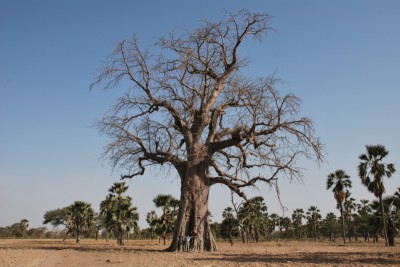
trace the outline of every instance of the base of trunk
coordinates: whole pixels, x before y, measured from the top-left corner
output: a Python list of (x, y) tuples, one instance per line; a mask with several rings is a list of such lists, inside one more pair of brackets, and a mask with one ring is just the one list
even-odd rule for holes
[(216, 251), (217, 249), (216, 243), (210, 227), (209, 214), (208, 207), (209, 185), (205, 184), (205, 180), (196, 175), (190, 176), (189, 174), (182, 184), (179, 210), (174, 230), (172, 242), (167, 251)]
[(196, 237), (190, 237), (190, 239), (187, 237), (180, 237), (177, 242), (172, 242), (170, 246), (166, 249), (166, 251), (171, 252), (179, 252), (177, 251), (186, 252), (210, 252), (217, 251), (217, 247), (214, 239), (212, 240), (202, 240)]

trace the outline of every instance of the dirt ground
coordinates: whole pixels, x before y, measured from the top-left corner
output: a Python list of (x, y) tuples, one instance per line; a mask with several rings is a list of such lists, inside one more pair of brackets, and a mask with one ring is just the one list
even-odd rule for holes
[(229, 243), (219, 242), (218, 247), (219, 251), (210, 253), (188, 252), (181, 252), (177, 253), (163, 252), (166, 246), (158, 244), (158, 240), (148, 241), (128, 241), (124, 247), (117, 246), (114, 241), (96, 240), (82, 240), (80, 245), (74, 244), (73, 240), (62, 241), (58, 240), (0, 240), (0, 267), (17, 266), (31, 267), (38, 266), (45, 267), (82, 266), (86, 267), (95, 266), (106, 267), (123, 266), (153, 266), (157, 267), (166, 266), (170, 267), (185, 266), (277, 266), (333, 266), (337, 267), (348, 266), (400, 266), (400, 246), (394, 247), (385, 247), (383, 243), (373, 243), (355, 242), (345, 246), (340, 243), (322, 242), (299, 242), (291, 241), (256, 243), (245, 244), (237, 243), (231, 247)]

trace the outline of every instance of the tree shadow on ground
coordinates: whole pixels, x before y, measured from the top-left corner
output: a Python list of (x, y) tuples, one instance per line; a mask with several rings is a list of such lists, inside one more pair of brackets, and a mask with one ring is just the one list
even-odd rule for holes
[(153, 248), (148, 245), (149, 244), (141, 246), (142, 245), (135, 244), (135, 246), (125, 245), (120, 246), (112, 243), (112, 242), (105, 244), (98, 244), (94, 243), (90, 244), (80, 244), (72, 243), (69, 241), (42, 241), (38, 242), (33, 240), (31, 241), (26, 241), (22, 242), (16, 242), (5, 244), (0, 245), (0, 249), (17, 249), (52, 250), (74, 250), (79, 251), (102, 252), (118, 251), (135, 252), (160, 252), (165, 251), (165, 248), (160, 248), (160, 246), (155, 244)]
[(199, 257), (192, 260), (197, 261), (230, 261), (244, 264), (255, 263), (273, 264), (272, 263), (282, 264), (287, 263), (296, 264), (332, 264), (340, 266), (347, 264), (370, 264), (391, 265), (400, 266), (400, 253), (381, 253), (345, 252), (341, 253), (335, 252), (304, 252), (300, 253), (280, 254), (257, 254), (253, 253), (231, 254), (219, 253), (218, 257)]

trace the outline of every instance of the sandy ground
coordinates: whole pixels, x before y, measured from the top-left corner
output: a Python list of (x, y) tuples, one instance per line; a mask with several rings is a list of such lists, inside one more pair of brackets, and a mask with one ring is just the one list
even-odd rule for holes
[(65, 242), (58, 240), (0, 240), (0, 267), (35, 266), (49, 267), (78, 266), (88, 267), (93, 266), (107, 267), (122, 266), (154, 266), (158, 267), (165, 266), (171, 267), (180, 266), (262, 266), (333, 266), (337, 267), (348, 266), (400, 266), (400, 245), (396, 247), (385, 247), (383, 243), (365, 243), (357, 242), (344, 246), (339, 243), (321, 242), (300, 242), (290, 241), (242, 244), (237, 242), (233, 247), (227, 243), (219, 242), (218, 247), (219, 251), (211, 253), (187, 252), (172, 253), (164, 252), (165, 246), (158, 244), (158, 240), (148, 241), (128, 241), (124, 247), (116, 246), (115, 241), (93, 240), (82, 240), (81, 244), (76, 245), (72, 239)]

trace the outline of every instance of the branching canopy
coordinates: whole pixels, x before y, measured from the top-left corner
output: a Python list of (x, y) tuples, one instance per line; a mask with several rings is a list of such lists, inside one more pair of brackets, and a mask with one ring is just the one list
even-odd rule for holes
[(246, 67), (246, 60), (238, 53), (245, 39), (252, 38), (261, 40), (269, 29), (270, 15), (257, 14), (244, 10), (236, 14), (227, 13), (225, 18), (218, 22), (205, 21), (201, 27), (179, 35), (172, 33), (160, 39), (155, 45), (145, 49), (139, 46), (137, 38), (119, 43), (110, 58), (104, 65), (98, 77), (91, 87), (100, 85), (106, 89), (117, 87), (125, 88), (126, 92), (116, 103), (110, 113), (100, 119), (98, 124), (100, 131), (110, 137), (111, 142), (106, 146), (105, 154), (116, 167), (125, 167), (129, 172), (121, 178), (129, 178), (144, 174), (146, 166), (167, 164), (176, 168), (181, 179), (185, 179), (186, 169), (200, 164), (207, 167), (208, 184), (223, 184), (244, 198), (242, 187), (254, 186), (258, 182), (274, 183), (282, 172), (292, 178), (300, 176), (300, 171), (295, 165), (299, 156), (304, 156), (318, 160), (322, 159), (322, 146), (318, 138), (314, 137), (313, 123), (307, 118), (299, 116), (300, 100), (292, 94), (281, 96), (275, 88), (277, 80), (273, 77), (251, 79), (245, 76), (241, 70)]

